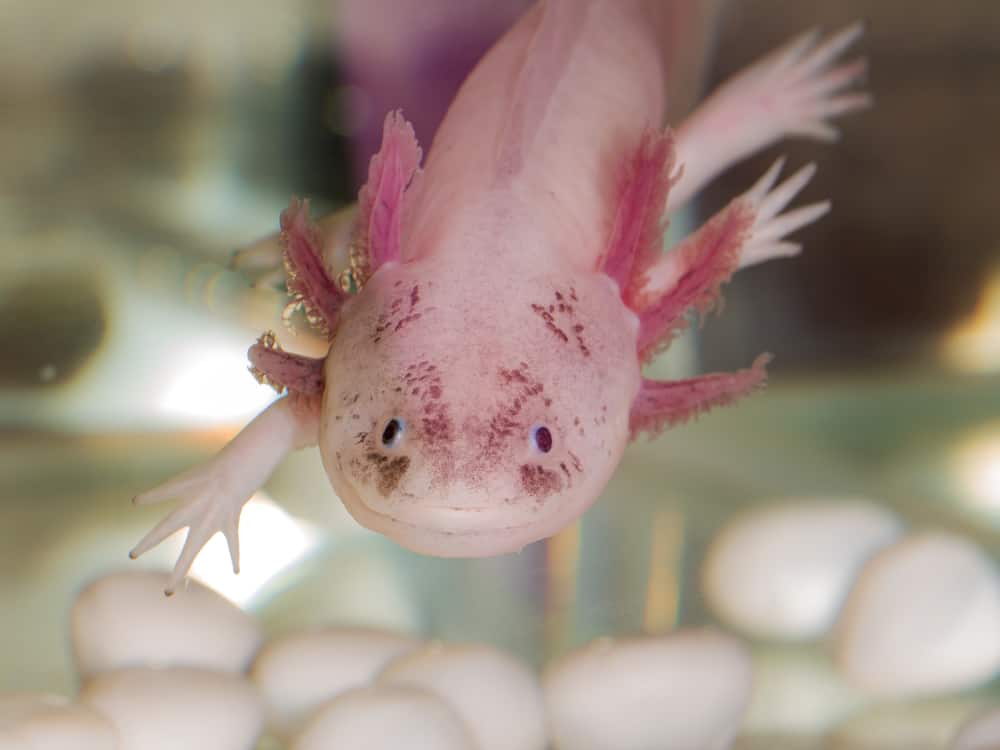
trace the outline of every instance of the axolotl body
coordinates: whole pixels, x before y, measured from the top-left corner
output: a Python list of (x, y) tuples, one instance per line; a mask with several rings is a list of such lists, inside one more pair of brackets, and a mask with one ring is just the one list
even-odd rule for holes
[(677, 208), (724, 167), (790, 134), (827, 138), (835, 134), (826, 119), (867, 105), (866, 94), (845, 91), (864, 71), (863, 61), (833, 65), (860, 32), (854, 26), (820, 43), (814, 33), (796, 40), (723, 86), (675, 132), (661, 130), (667, 108), (662, 31), (672, 18), (661, 0), (547, 0), (532, 7), (471, 72), (441, 125), (425, 163), (411, 128), (399, 112), (390, 112), (359, 203), (347, 273), (336, 276), (328, 267), (321, 230), (309, 219), (307, 203), (294, 200), (281, 218), (281, 241), (289, 291), (310, 322), (329, 336), (330, 352), (323, 360), (287, 353), (267, 333), (249, 351), (255, 374), (284, 393), (210, 461), (136, 498), (141, 503), (180, 497), (182, 503), (138, 544), (134, 557), (185, 526), (189, 533), (167, 591), (173, 591), (206, 541), (219, 530), (225, 535), (237, 570), (240, 509), (290, 450), (317, 443), (332, 486), (357, 521), (418, 552), (442, 557), (504, 554), (554, 534), (580, 516), (600, 495), (631, 438), (672, 425), (752, 391), (763, 383), (765, 356), (745, 370), (667, 382), (644, 378), (640, 369), (688, 323), (688, 313), (704, 314), (716, 304), (720, 287), (739, 267), (799, 251), (783, 237), (826, 212), (827, 203), (781, 212), (813, 174), (810, 166), (777, 185), (779, 165), (670, 252), (662, 254), (663, 214)]

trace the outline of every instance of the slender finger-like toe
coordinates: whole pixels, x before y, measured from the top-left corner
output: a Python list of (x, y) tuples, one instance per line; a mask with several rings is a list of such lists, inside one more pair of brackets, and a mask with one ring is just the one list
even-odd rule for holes
[(831, 204), (828, 200), (801, 207), (776, 217), (760, 228), (753, 231), (753, 238), (762, 241), (767, 241), (779, 239), (817, 220), (829, 212)]
[(867, 93), (844, 94), (835, 98), (823, 101), (818, 105), (815, 111), (816, 116), (824, 118), (832, 118), (867, 109), (873, 105), (873, 97)]
[[(751, 205), (755, 204), (756, 211), (753, 225), (741, 251), (739, 267), (743, 268), (777, 258), (797, 254), (801, 248), (796, 244), (783, 241), (786, 236), (816, 221), (829, 211), (831, 204), (827, 201), (810, 204), (785, 213), (781, 213), (805, 186), (816, 172), (815, 164), (808, 164), (765, 195), (760, 196), (757, 186), (748, 191), (747, 196), (752, 196)], [(766, 181), (773, 182), (773, 178)]]
[(767, 57), (763, 60), (773, 60), (773, 64), (766, 67), (779, 71), (794, 67), (806, 54), (810, 50), (814, 48), (822, 33), (818, 27), (813, 27), (793, 38), (786, 44), (776, 49), (772, 56)]
[(234, 574), (239, 574), (240, 570), (239, 559), (240, 561), (238, 528), (239, 518), (234, 516), (227, 523), (223, 531), (227, 544), (231, 560), (232, 568)]
[(766, 195), (758, 205), (758, 221), (768, 220), (781, 212), (809, 182), (816, 173), (817, 167), (815, 163), (811, 163), (802, 167)]
[(763, 198), (773, 187), (786, 162), (786, 157), (782, 154), (758, 180), (745, 195), (752, 204), (757, 205)]
[(187, 575), (197, 555), (205, 545), (216, 532), (214, 529), (209, 528), (205, 525), (192, 525), (189, 529), (182, 551), (169, 578), (166, 591), (170, 595), (175, 591)]
[(868, 70), (868, 61), (864, 57), (838, 67), (825, 74), (816, 81), (811, 92), (815, 96), (827, 96), (837, 93), (845, 88), (863, 80)]
[(794, 257), (802, 252), (802, 247), (801, 243), (785, 242), (773, 242), (769, 243), (752, 243), (742, 252), (740, 268), (744, 268), (775, 259)]
[(864, 24), (860, 22), (855, 22), (832, 35), (824, 42), (811, 51), (797, 67), (800, 78), (805, 78), (825, 68), (856, 42), (864, 33)]

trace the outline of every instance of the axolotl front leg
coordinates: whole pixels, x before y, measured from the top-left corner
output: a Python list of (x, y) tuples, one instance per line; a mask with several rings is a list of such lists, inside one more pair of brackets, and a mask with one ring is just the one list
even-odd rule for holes
[[(238, 525), (243, 506), (268, 479), (289, 451), (317, 444), (324, 389), (324, 361), (282, 351), (272, 333), (264, 333), (248, 352), (253, 376), (285, 394), (251, 422), (215, 456), (203, 464), (133, 499), (139, 505), (179, 499), (179, 506), (147, 534), (129, 554), (134, 559), (182, 528), (188, 528), (187, 538), (164, 592), (171, 595), (183, 580), (200, 550), (218, 532), (227, 539), (234, 572), (239, 570)], [(399, 258), (399, 231), (407, 188), (416, 174), (421, 155), (411, 127), (396, 114), (387, 117), (382, 150), (373, 160), (368, 183), (359, 196), (356, 242), (361, 252), (355, 259), (357, 273), (370, 273)], [(288, 209), (282, 213), (279, 240), (286, 282), (293, 299), (288, 309), (302, 308), (308, 321), (331, 338), (336, 331), (348, 294), (329, 270), (319, 227), (310, 220), (308, 203), (293, 199)]]
[[(243, 506), (266, 481), (288, 452), (317, 443), (321, 399), (324, 390), (323, 361), (283, 352), (270, 332), (265, 334), (250, 349), (251, 372), (260, 380), (288, 394), (270, 405), (209, 461), (134, 498), (135, 504), (144, 505), (177, 498), (180, 505), (149, 532), (129, 554), (134, 559), (184, 527), (189, 528), (185, 544), (165, 590), (170, 596), (187, 573), (198, 553), (215, 533), (222, 533), (228, 542), (234, 573), (239, 571), (238, 525)], [(327, 332), (335, 327), (345, 295), (325, 272), (314, 229), (308, 222), (308, 206), (295, 201), (282, 216), (282, 239), (288, 284), (295, 294), (295, 303), (306, 307), (306, 316)]]
[(200, 550), (217, 533), (222, 533), (228, 542), (234, 573), (239, 573), (238, 525), (243, 506), (264, 483), (289, 451), (316, 443), (318, 427), (318, 415), (315, 411), (296, 408), (293, 400), (287, 397), (278, 400), (258, 416), (215, 456), (207, 462), (133, 498), (136, 504), (142, 505), (179, 498), (179, 506), (149, 532), (129, 554), (134, 559), (180, 529), (189, 528), (183, 548), (166, 588), (166, 594), (171, 595), (183, 579)]
[(866, 75), (867, 63), (863, 58), (840, 64), (838, 59), (863, 35), (863, 25), (856, 23), (824, 39), (814, 30), (801, 35), (726, 81), (707, 98), (677, 129), (676, 144), (678, 162), (684, 165), (684, 175), (669, 196), (668, 209), (673, 210), (683, 205), (716, 176), (734, 164), (787, 137), (801, 137), (829, 141), (836, 139), (838, 132), (828, 120), (870, 107), (871, 94), (849, 89)]

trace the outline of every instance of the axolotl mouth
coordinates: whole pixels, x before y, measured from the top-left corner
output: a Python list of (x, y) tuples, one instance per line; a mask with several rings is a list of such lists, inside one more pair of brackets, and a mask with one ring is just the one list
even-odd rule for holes
[(468, 506), (464, 507), (422, 504), (391, 509), (374, 507), (366, 502), (349, 481), (340, 481), (335, 488), (344, 505), (355, 520), (370, 530), (383, 534), (409, 550), (425, 555), (441, 557), (488, 557), (518, 551), (528, 544), (546, 537), (565, 524), (565, 520), (541, 517), (524, 520), (511, 513), (510, 504), (501, 500), (494, 506)]

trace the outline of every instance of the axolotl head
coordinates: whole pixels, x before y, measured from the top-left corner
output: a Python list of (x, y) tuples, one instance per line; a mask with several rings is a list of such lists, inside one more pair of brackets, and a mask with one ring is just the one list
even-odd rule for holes
[(320, 447), (325, 469), (348, 510), (362, 524), (415, 551), (438, 556), (485, 556), (506, 553), (555, 533), (576, 519), (598, 497), (617, 465), (628, 438), (628, 412), (640, 382), (635, 347), (636, 318), (621, 304), (616, 286), (601, 274), (492, 273), (473, 261), (461, 268), (430, 262), (392, 263), (380, 269), (346, 308), (327, 360)]

